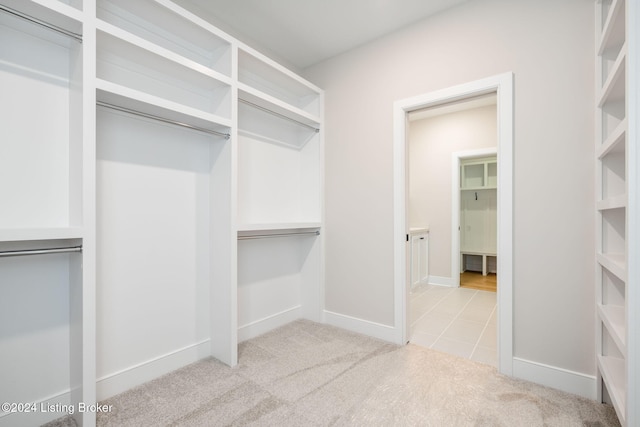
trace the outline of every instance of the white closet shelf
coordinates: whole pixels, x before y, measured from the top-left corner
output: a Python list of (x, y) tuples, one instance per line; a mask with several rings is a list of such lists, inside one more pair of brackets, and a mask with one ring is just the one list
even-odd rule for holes
[(599, 160), (603, 159), (606, 155), (615, 153), (619, 153), (624, 154), (625, 148), (625, 144), (627, 128), (627, 118), (625, 117), (616, 127), (607, 138), (603, 142), (598, 151), (597, 156)]
[(619, 306), (607, 304), (598, 304), (598, 313), (603, 323), (607, 329), (610, 335), (620, 351), (621, 354), (626, 355), (626, 344), (625, 321), (625, 310), (623, 306)]
[(614, 407), (622, 425), (625, 425), (626, 404), (625, 381), (625, 363), (624, 359), (599, 355), (598, 358), (598, 364), (604, 380), (606, 384)]
[(251, 223), (253, 224), (246, 223), (238, 225), (238, 234), (247, 232), (266, 231), (276, 231), (299, 230), (307, 230), (309, 231), (318, 230), (322, 227), (320, 222), (288, 222), (286, 223)]
[(625, 90), (626, 86), (625, 82), (626, 58), (627, 49), (625, 44), (620, 51), (620, 52), (606, 80), (603, 84), (601, 92), (598, 101), (597, 106), (601, 108), (607, 103), (612, 102), (623, 101), (625, 97)]
[(624, 43), (625, 39), (625, 27), (624, 19), (625, 15), (624, 8), (624, 0), (613, 0), (607, 17), (602, 27), (601, 36), (598, 47), (598, 55), (602, 55), (606, 51), (615, 46), (618, 46)]
[(83, 227), (61, 227), (59, 228), (18, 228), (0, 229), (0, 242), (34, 241), (77, 239), (83, 238), (84, 232)]
[(613, 209), (624, 208), (627, 206), (627, 194), (620, 194), (622, 195), (617, 195), (597, 202), (597, 210), (601, 211)]
[(597, 253), (597, 261), (605, 268), (612, 273), (622, 281), (626, 282), (627, 278), (626, 269), (626, 259), (624, 254), (607, 254)]
[(188, 81), (194, 73), (199, 73), (206, 77), (225, 85), (231, 86), (231, 78), (219, 72), (200, 63), (180, 55), (171, 50), (155, 44), (143, 38), (133, 34), (107, 22), (98, 19), (96, 26), (98, 31), (110, 35), (111, 37), (104, 37), (99, 41), (103, 46), (119, 53), (124, 49), (138, 48), (174, 63), (180, 68), (185, 69), (185, 75), (181, 77)]
[(113, 24), (129, 32), (137, 35), (157, 45), (162, 46), (182, 56), (189, 58), (226, 75), (231, 76), (231, 43), (225, 35), (210, 25), (204, 25), (204, 21), (170, 1), (156, 0), (139, 0), (135, 1), (119, 0), (97, 0), (97, 12), (98, 18)]
[(307, 112), (301, 109), (284, 102), (277, 98), (260, 91), (246, 84), (238, 82), (238, 97), (243, 100), (251, 103), (293, 120), (315, 128), (319, 128), (320, 117)]
[(82, 24), (83, 16), (82, 12), (73, 7), (56, 0), (2, 0), (2, 5), (33, 18), (42, 21), (60, 28), (72, 33), (82, 35)]
[(322, 91), (314, 85), (251, 48), (247, 46), (240, 46), (238, 50), (239, 81), (263, 91), (271, 93), (280, 99), (307, 111), (316, 111), (317, 104), (315, 104)]
[(96, 79), (97, 95), (97, 100), (104, 103), (136, 111), (176, 122), (217, 132), (228, 133), (231, 124), (231, 120), (170, 101), (100, 79)]

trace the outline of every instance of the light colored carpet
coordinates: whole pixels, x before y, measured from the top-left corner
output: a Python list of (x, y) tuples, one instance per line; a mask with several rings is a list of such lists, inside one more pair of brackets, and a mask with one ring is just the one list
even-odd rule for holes
[(586, 399), (530, 383), (501, 376), (490, 366), (412, 345), (400, 347), (336, 328), (307, 321), (297, 321), (269, 333), (241, 344), (239, 348), (239, 366), (230, 368), (213, 359), (203, 360), (102, 402), (113, 406), (113, 412), (97, 416), (99, 426), (362, 426), (563, 426), (619, 426), (613, 408)]

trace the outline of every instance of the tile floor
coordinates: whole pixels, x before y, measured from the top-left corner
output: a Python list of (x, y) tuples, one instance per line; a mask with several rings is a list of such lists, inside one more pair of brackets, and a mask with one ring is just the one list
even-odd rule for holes
[(420, 285), (412, 290), (410, 304), (410, 342), (414, 344), (495, 366), (497, 366), (497, 333), (496, 310), (496, 293), (487, 291), (431, 285)]

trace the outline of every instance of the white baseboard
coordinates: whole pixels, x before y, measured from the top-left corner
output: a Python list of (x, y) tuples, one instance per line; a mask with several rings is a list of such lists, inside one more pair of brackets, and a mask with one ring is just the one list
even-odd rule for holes
[(399, 344), (398, 342), (398, 333), (394, 327), (373, 322), (325, 310), (324, 311), (324, 323), (354, 332), (359, 333), (390, 342)]
[[(70, 391), (66, 390), (55, 395), (33, 402), (29, 402), (29, 412), (11, 412), (7, 413), (0, 411), (0, 427), (28, 427), (41, 425), (67, 415), (76, 413), (77, 408), (70, 405)], [(16, 404), (19, 402), (11, 402)], [(20, 402), (23, 404), (28, 402)]]
[(149, 360), (117, 372), (102, 377), (97, 380), (97, 400), (100, 401), (108, 398), (180, 368), (209, 356), (211, 354), (210, 345), (210, 340), (208, 339)]
[(552, 366), (514, 357), (513, 360), (513, 376), (522, 379), (574, 394), (590, 399), (596, 400), (596, 377)]
[(451, 287), (455, 287), (454, 279), (449, 277), (446, 277), (429, 275), (428, 279), (428, 283), (434, 285), (444, 286)]
[(238, 330), (238, 342), (242, 342), (260, 335), (279, 327), (301, 318), (302, 316), (301, 306), (296, 306), (291, 308), (267, 317), (260, 319), (239, 327)]

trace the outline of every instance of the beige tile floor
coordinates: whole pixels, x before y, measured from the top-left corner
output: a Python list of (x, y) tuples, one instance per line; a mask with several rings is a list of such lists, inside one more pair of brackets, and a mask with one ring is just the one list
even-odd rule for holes
[(496, 311), (496, 292), (428, 285), (420, 285), (412, 290), (410, 301), (410, 343), (452, 354), (497, 367), (497, 334)]

